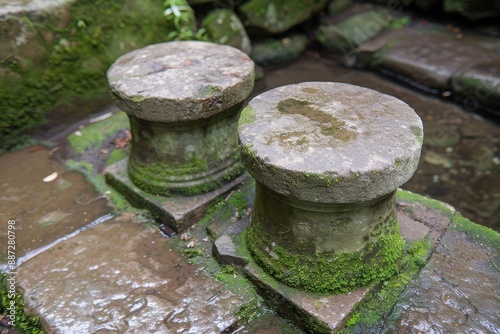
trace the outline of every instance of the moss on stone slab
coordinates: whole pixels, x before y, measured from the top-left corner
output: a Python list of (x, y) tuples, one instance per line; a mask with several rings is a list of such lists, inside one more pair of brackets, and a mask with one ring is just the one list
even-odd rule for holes
[(347, 320), (345, 328), (340, 333), (344, 334), (351, 333), (372, 333), (379, 332), (384, 322), (385, 317), (387, 317), (395, 304), (398, 297), (402, 293), (409, 282), (419, 271), (425, 264), (431, 253), (432, 244), (426, 239), (422, 239), (409, 245), (404, 252), (403, 256), (398, 262), (398, 269), (397, 274), (382, 282), (379, 289), (375, 289), (371, 295), (363, 300), (353, 311)]
[(281, 246), (275, 246), (266, 253), (263, 249), (260, 236), (265, 232), (251, 224), (247, 230), (247, 246), (257, 262), (269, 273), (278, 280), (292, 287), (299, 287), (312, 292), (327, 293), (341, 293), (351, 291), (356, 288), (386, 279), (396, 272), (398, 260), (401, 256), (404, 242), (399, 235), (399, 228), (397, 222), (387, 226), (381, 236), (374, 242), (369, 242), (359, 252), (335, 254), (321, 253), (311, 256), (295, 256)]

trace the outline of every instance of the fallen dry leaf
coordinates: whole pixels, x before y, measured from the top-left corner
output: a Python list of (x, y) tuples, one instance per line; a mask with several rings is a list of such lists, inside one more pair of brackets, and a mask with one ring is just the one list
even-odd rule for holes
[(49, 175), (44, 178), (43, 177), (43, 182), (49, 182), (53, 181), (58, 177), (58, 173), (57, 172), (53, 172), (53, 173)]
[(186, 241), (190, 239), (190, 237), (188, 233), (183, 233), (180, 238), (181, 240)]
[(195, 240), (191, 241), (185, 246), (188, 248), (193, 248), (195, 245), (195, 241), (193, 241)]

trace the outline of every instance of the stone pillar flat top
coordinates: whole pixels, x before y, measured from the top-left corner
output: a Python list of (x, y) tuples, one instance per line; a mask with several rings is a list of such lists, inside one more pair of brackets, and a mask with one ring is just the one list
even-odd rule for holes
[(243, 162), (253, 176), (267, 187), (286, 196), (300, 200), (321, 203), (350, 203), (371, 200), (392, 192), (409, 179), (415, 171), (419, 160), (423, 133), (421, 120), (411, 107), (397, 98), (369, 89), (349, 84), (326, 82), (308, 82), (276, 88), (254, 98), (243, 111), (239, 123), (239, 132)]
[(117, 105), (128, 114), (145, 120), (161, 122), (171, 122), (193, 120), (209, 117), (244, 100), (252, 92), (254, 80), (254, 63), (246, 54), (233, 47), (198, 41), (182, 41), (161, 43), (152, 45), (127, 53), (116, 60), (107, 73), (109, 85)]

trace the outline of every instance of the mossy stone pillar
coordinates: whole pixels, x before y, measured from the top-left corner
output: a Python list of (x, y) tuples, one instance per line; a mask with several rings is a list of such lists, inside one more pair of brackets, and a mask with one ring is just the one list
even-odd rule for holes
[(420, 155), (423, 133), (421, 120), (411, 107), (396, 98), (365, 88), (343, 83), (309, 82), (277, 88), (255, 97), (243, 111), (239, 121), (240, 151), (244, 165), (256, 181), (256, 196), (251, 220), (246, 233), (248, 248), (256, 262), (277, 279), (288, 285), (316, 292), (345, 292), (381, 279), (385, 279), (394, 273), (403, 248), (403, 242), (400, 237), (394, 202), (396, 189), (410, 178), (416, 170)]
[(242, 104), (252, 91), (254, 79), (252, 60), (244, 53), (235, 48), (206, 42), (185, 41), (155, 44), (127, 53), (116, 60), (107, 73), (110, 89), (116, 104), (129, 116), (132, 135), (132, 142), (128, 165), (129, 178), (139, 188), (149, 193), (166, 196), (173, 194), (196, 195), (210, 191), (241, 174), (243, 170), (238, 153), (237, 123)]

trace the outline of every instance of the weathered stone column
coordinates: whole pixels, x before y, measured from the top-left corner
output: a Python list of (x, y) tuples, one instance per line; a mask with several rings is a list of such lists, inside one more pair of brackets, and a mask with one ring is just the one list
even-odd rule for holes
[(410, 106), (395, 98), (369, 89), (342, 83), (310, 82), (277, 88), (255, 97), (243, 111), (239, 123), (240, 151), (244, 165), (256, 180), (256, 195), (251, 221), (247, 230), (247, 245), (253, 257), (268, 273), (288, 285), (318, 292), (344, 292), (392, 275), (397, 268), (397, 262), (402, 252), (403, 242), (400, 237), (394, 202), (395, 190), (412, 176), (417, 167), (422, 143), (422, 122)]
[(211, 43), (190, 41), (161, 43), (130, 52), (117, 59), (108, 72), (109, 85), (116, 104), (129, 116), (132, 135), (132, 143), (128, 166), (129, 177), (135, 185), (146, 192), (158, 195), (170, 195), (175, 193), (194, 195), (207, 192), (234, 178), (243, 172), (238, 156), (237, 120), (244, 99), (248, 97), (253, 88), (253, 62), (246, 54), (234, 48)]

